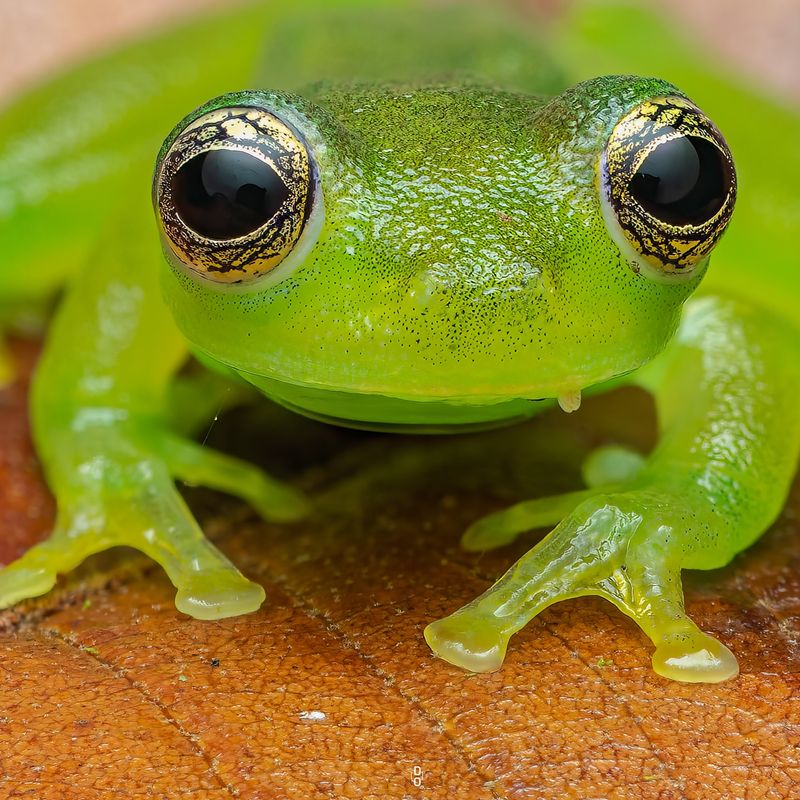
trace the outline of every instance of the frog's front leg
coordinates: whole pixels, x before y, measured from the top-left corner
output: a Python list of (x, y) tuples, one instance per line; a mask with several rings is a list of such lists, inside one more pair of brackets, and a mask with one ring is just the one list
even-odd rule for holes
[(263, 588), (247, 580), (205, 536), (176, 490), (167, 463), (158, 456), (158, 433), (119, 424), (107, 427), (81, 425), (80, 441), (62, 438), (58, 445), (63, 451), (56, 464), (49, 464), (54, 489), (60, 506), (54, 534), (0, 572), (0, 608), (22, 599), (40, 595), (52, 589), (58, 574), (68, 572), (89, 555), (119, 545), (134, 547), (160, 563), (177, 589), (176, 604), (179, 610), (197, 618), (214, 619), (254, 611), (264, 600)]
[(781, 511), (800, 451), (800, 421), (796, 412), (800, 375), (796, 354), (800, 337), (794, 329), (761, 310), (734, 299), (703, 298), (689, 305), (676, 340), (641, 376), (642, 383), (654, 393), (663, 432), (659, 444), (648, 460), (618, 485), (529, 502), (481, 521), (471, 530), (467, 542), (473, 550), (479, 542), (507, 541), (523, 529), (551, 522), (564, 515), (557, 527), (480, 597), (448, 617), (429, 625), (424, 635), (438, 656), (472, 671), (490, 671), (501, 665), (509, 638), (545, 607), (563, 599), (590, 594), (603, 596), (636, 621), (657, 647), (652, 660), (657, 673), (676, 680), (712, 682), (728, 679), (739, 671), (734, 657), (726, 647), (698, 629), (685, 613), (680, 576), (682, 568), (710, 569), (722, 566), (756, 539)]
[(120, 544), (137, 548), (162, 565), (177, 589), (177, 608), (193, 616), (209, 620), (257, 610), (264, 598), (263, 588), (249, 581), (207, 540), (175, 488), (175, 477), (219, 488), (249, 499), (266, 518), (280, 520), (295, 519), (305, 512), (305, 502), (291, 488), (275, 482), (254, 466), (198, 445), (170, 429), (169, 385), (187, 350), (160, 296), (157, 277), (160, 254), (150, 235), (149, 210), (144, 207), (141, 216), (129, 217), (110, 230), (98, 253), (69, 292), (54, 321), (32, 388), (32, 418), (37, 448), (58, 503), (57, 525), (53, 535), (0, 572), (0, 607), (47, 592), (58, 575), (73, 568), (88, 555)]

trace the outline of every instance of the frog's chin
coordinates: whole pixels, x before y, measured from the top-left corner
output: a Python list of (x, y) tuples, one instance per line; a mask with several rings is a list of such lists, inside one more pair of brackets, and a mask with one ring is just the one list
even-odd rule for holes
[(234, 373), (252, 385), (268, 398), (294, 412), (316, 420), (342, 427), (388, 432), (419, 433), (456, 433), (500, 427), (524, 420), (556, 405), (566, 412), (573, 412), (580, 407), (582, 394), (606, 390), (624, 381), (626, 375), (642, 365), (638, 363), (620, 371), (620, 363), (610, 373), (598, 373), (580, 378), (571, 375), (571, 385), (576, 387), (536, 385), (514, 390), (505, 394), (431, 395), (418, 396), (359, 388), (311, 385), (256, 373), (231, 364), (226, 364), (196, 350), (196, 354), (210, 367)]
[(554, 404), (555, 400), (514, 399), (472, 400), (468, 398), (419, 400), (372, 393), (364, 393), (298, 385), (250, 374), (242, 374), (246, 379), (270, 399), (295, 412), (314, 419), (339, 426), (367, 430), (412, 433), (451, 433), (499, 427), (523, 420)]

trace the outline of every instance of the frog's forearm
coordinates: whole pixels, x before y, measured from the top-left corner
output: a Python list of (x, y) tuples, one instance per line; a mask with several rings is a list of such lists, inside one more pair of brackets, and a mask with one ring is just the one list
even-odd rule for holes
[(158, 283), (158, 248), (147, 236), (150, 231), (143, 209), (141, 214), (120, 215), (118, 222), (109, 226), (98, 247), (97, 254), (87, 265), (62, 303), (54, 320), (32, 387), (32, 424), (39, 451), (48, 463), (57, 463), (57, 454), (50, 451), (59, 437), (83, 426), (92, 428), (128, 418), (151, 417), (162, 413), (168, 381), (186, 356), (186, 346), (161, 299)]
[(653, 391), (663, 432), (662, 439), (639, 478), (644, 485), (658, 475), (659, 483), (674, 482), (676, 488), (690, 492), (685, 501), (689, 507), (697, 497), (698, 513), (705, 516), (710, 536), (697, 536), (685, 543), (681, 567), (710, 569), (724, 564), (761, 535), (783, 506), (800, 452), (800, 416), (797, 412), (797, 399), (800, 394), (800, 363), (797, 357), (800, 332), (768, 310), (733, 298), (707, 297), (689, 303), (678, 335), (665, 354), (639, 376), (643, 385)]
[[(689, 306), (678, 337), (641, 380), (655, 393), (663, 429), (662, 440), (646, 464), (631, 480), (610, 490), (587, 491), (588, 498), (486, 593), (451, 616), (428, 627), (425, 635), (435, 652), (454, 663), (480, 672), (500, 665), (509, 637), (546, 606), (563, 599), (591, 593), (605, 597), (634, 619), (657, 646), (653, 667), (663, 675), (683, 680), (720, 680), (735, 674), (735, 660), (723, 646), (701, 632), (685, 614), (680, 581), (681, 568), (713, 568), (724, 564), (761, 534), (778, 513), (785, 498), (800, 449), (800, 425), (794, 407), (800, 388), (800, 367), (796, 360), (798, 335), (792, 326), (737, 299), (706, 298)], [(567, 506), (581, 498), (566, 496)]]
[[(158, 246), (145, 235), (150, 226), (145, 207), (140, 214), (128, 213), (109, 232), (96, 263), (90, 263), (59, 309), (34, 380), (31, 403), (34, 434), (51, 488), (58, 499), (58, 518), (54, 535), (0, 572), (0, 606), (48, 591), (58, 573), (68, 571), (89, 554), (120, 544), (135, 547), (160, 562), (179, 591), (175, 600), (180, 610), (200, 618), (216, 618), (255, 610), (264, 598), (263, 589), (247, 580), (205, 537), (173, 486), (173, 475), (192, 473), (187, 467), (173, 468), (187, 450), (195, 455), (198, 480), (215, 476), (208, 467), (221, 459), (231, 471), (240, 463), (181, 440), (167, 429), (167, 385), (186, 353), (186, 346), (160, 296), (157, 278)], [(239, 487), (229, 479), (224, 488), (242, 495), (265, 485), (271, 496), (297, 498), (265, 479), (258, 484), (259, 471), (251, 466), (246, 485)], [(114, 247), (124, 234), (131, 240), (125, 248)]]

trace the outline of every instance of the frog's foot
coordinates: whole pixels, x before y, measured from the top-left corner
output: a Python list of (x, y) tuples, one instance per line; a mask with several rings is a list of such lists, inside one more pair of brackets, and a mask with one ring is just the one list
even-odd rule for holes
[(640, 472), (646, 460), (637, 452), (618, 445), (601, 446), (591, 452), (582, 466), (583, 477), (588, 489), (521, 502), (501, 511), (490, 514), (474, 522), (462, 536), (461, 544), (464, 549), (475, 552), (493, 549), (509, 544), (521, 534), (538, 528), (554, 526), (571, 512), (582, 502), (596, 494), (594, 490), (600, 487), (610, 490), (631, 480)]
[(264, 600), (264, 588), (247, 579), (207, 540), (171, 483), (154, 481), (135, 497), (126, 492), (100, 506), (88, 506), (88, 500), (76, 502), (77, 513), (63, 513), (55, 532), (0, 572), (0, 608), (10, 606), (19, 601), (45, 594), (54, 586), (58, 574), (70, 571), (89, 555), (120, 545), (133, 547), (147, 554), (162, 566), (177, 589), (176, 606), (181, 611), (198, 619), (217, 619), (256, 611)]
[(115, 546), (129, 546), (144, 552), (163, 567), (177, 590), (175, 602), (177, 609), (197, 619), (218, 619), (252, 612), (259, 608), (265, 597), (263, 588), (245, 578), (221, 552), (205, 537), (167, 475), (149, 474), (144, 485), (122, 485), (112, 476), (117, 491), (105, 493), (105, 497), (99, 504), (95, 494), (78, 496), (71, 505), (77, 511), (60, 513), (56, 530), (48, 539), (30, 549), (19, 559), (0, 571), (0, 609), (22, 600), (42, 595), (53, 587), (59, 574), (69, 572), (88, 556)]
[(633, 619), (656, 645), (652, 667), (662, 676), (685, 682), (718, 682), (735, 676), (739, 669), (735, 658), (726, 647), (702, 631), (685, 615), (679, 566), (685, 543), (696, 538), (679, 497), (669, 498), (652, 491), (640, 490), (614, 494), (597, 492), (581, 502), (584, 492), (560, 498), (564, 507), (573, 506), (573, 511), (484, 594), (448, 617), (430, 624), (425, 631), (426, 640), (436, 655), (473, 673), (492, 671), (501, 667), (509, 638), (544, 608), (561, 600), (591, 594), (605, 597)]
[(54, 533), (0, 572), (0, 608), (46, 593), (54, 584), (58, 574), (70, 571), (88, 556), (118, 545), (130, 546), (145, 553), (162, 566), (177, 589), (176, 605), (179, 610), (198, 619), (218, 619), (258, 610), (265, 597), (262, 587), (246, 579), (203, 533), (172, 482), (175, 477), (227, 491), (249, 500), (265, 518), (276, 520), (296, 519), (306, 511), (306, 503), (294, 490), (269, 478), (254, 466), (159, 430), (144, 436), (84, 433), (79, 443), (71, 439), (68, 447), (85, 453), (58, 470), (54, 488), (59, 502), (59, 519)]

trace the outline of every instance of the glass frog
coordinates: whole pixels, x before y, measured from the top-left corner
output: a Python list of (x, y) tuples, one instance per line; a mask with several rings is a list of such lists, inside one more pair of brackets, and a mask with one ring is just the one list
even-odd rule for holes
[[(478, 599), (424, 630), (433, 653), (469, 671), (499, 669), (510, 637), (550, 603), (591, 593), (606, 598), (635, 621), (654, 643), (653, 668), (663, 676), (684, 681), (720, 681), (737, 674), (737, 661), (724, 645), (700, 630), (685, 614), (680, 570), (718, 568), (760, 536), (783, 507), (800, 448), (797, 277), (790, 223), (775, 231), (777, 208), (796, 221), (796, 208), (782, 186), (796, 186), (797, 158), (769, 185), (754, 180), (742, 230), (750, 237), (714, 280), (710, 257), (733, 217), (738, 173), (721, 128), (682, 89), (667, 80), (618, 74), (581, 80), (565, 90), (560, 72), (524, 24), (499, 8), (350, 2), (280, 2), (241, 9), (136, 43), (65, 74), (14, 102), (0, 117), (0, 318), (9, 328), (21, 310), (39, 306), (65, 285), (32, 386), (31, 413), (36, 446), (59, 506), (53, 535), (0, 572), (0, 606), (43, 594), (88, 555), (122, 543), (137, 548), (161, 564), (176, 587), (178, 610), (208, 620), (254, 612), (265, 595), (207, 540), (173, 484), (177, 478), (244, 497), (267, 521), (292, 521), (309, 512), (305, 498), (255, 466), (197, 444), (185, 432), (213, 412), (224, 377), (247, 382), (273, 401), (320, 420), (369, 429), (445, 433), (516, 422), (557, 403), (567, 412), (578, 408), (582, 392), (632, 382), (653, 393), (659, 414), (660, 442), (647, 458), (613, 448), (600, 448), (586, 462), (585, 488), (557, 497), (532, 499), (474, 522), (462, 539), (469, 551), (498, 547), (524, 531), (548, 525), (553, 530)], [(576, 26), (560, 46), (576, 70), (624, 49), (625, 16), (611, 9), (593, 20), (617, 19), (598, 39)], [(190, 351), (219, 378), (195, 381), (177, 373)], [(798, 130), (794, 116), (764, 102), (775, 129)], [(743, 153), (753, 153), (749, 129), (734, 120)], [(165, 141), (156, 159), (157, 142), (187, 110)]]

